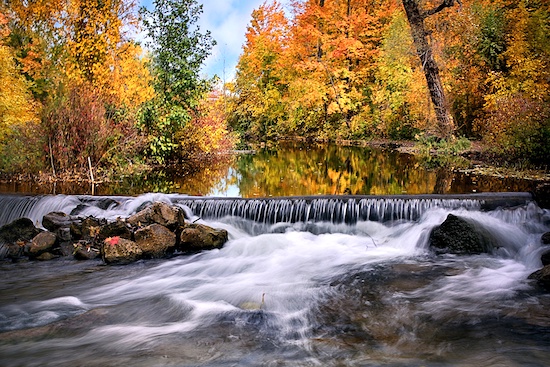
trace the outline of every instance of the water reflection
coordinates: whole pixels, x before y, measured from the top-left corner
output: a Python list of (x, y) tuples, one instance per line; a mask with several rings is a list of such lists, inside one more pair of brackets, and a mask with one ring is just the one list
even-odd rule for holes
[[(256, 197), (310, 195), (375, 195), (398, 194), (462, 193), (500, 191), (530, 191), (535, 183), (527, 180), (508, 178), (504, 179), (485, 176), (472, 176), (454, 171), (452, 167), (429, 168), (412, 155), (391, 151), (370, 148), (323, 145), (290, 144), (286, 143), (273, 147), (257, 149), (252, 153), (220, 156), (191, 171), (177, 172), (158, 172), (113, 183), (96, 186), (93, 191), (97, 195), (136, 195), (146, 192), (178, 193), (194, 195)], [(92, 189), (88, 184), (71, 183), (58, 185), (14, 184), (0, 184), (0, 192), (62, 194), (92, 194)]]

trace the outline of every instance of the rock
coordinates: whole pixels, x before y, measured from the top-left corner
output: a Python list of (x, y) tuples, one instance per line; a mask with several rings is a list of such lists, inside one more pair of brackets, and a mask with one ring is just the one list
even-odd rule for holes
[(542, 244), (546, 244), (544, 245), (550, 244), (550, 232), (548, 232), (544, 233), (541, 237), (541, 240)]
[(91, 217), (87, 217), (79, 223), (72, 223), (70, 227), (70, 233), (74, 240), (81, 240), (94, 241), (98, 235), (101, 227), (107, 224), (106, 219), (98, 219)]
[(544, 209), (550, 209), (550, 184), (548, 183), (542, 183), (538, 185), (537, 185), (533, 191), (533, 195), (536, 202), (537, 202), (538, 206)]
[(182, 228), (180, 235), (180, 240), (179, 249), (188, 252), (194, 252), (211, 249), (220, 248), (228, 241), (228, 232), (225, 230), (219, 230), (200, 224), (188, 224)]
[(127, 264), (138, 260), (142, 255), (142, 251), (134, 241), (118, 237), (112, 237), (104, 240), (101, 250), (102, 257), (105, 263), (110, 264)]
[(143, 251), (143, 256), (153, 258), (157, 258), (165, 256), (173, 251), (176, 243), (176, 235), (167, 228), (159, 224), (155, 223), (144, 228), (140, 229), (135, 232), (135, 241), (138, 246)]
[(542, 265), (544, 266), (546, 265), (550, 265), (550, 250), (546, 250), (548, 251), (543, 252), (541, 256)]
[(98, 242), (103, 242), (106, 238), (113, 237), (119, 237), (131, 240), (133, 236), (132, 232), (125, 222), (120, 219), (115, 220), (117, 221), (103, 225), (99, 230), (97, 238)]
[(74, 244), (74, 249), (73, 251), (75, 260), (91, 260), (97, 258), (100, 254), (100, 250), (92, 246), (91, 244), (84, 241)]
[(30, 247), (28, 251), (29, 256), (37, 258), (42, 254), (47, 252), (51, 250), (57, 241), (57, 237), (51, 232), (41, 232), (32, 239)]
[(478, 224), (471, 220), (467, 220), (452, 214), (449, 214), (444, 222), (439, 226), (434, 228), (430, 234), (429, 243), (430, 247), (435, 248), (437, 252), (445, 252), (457, 254), (477, 254), (489, 252), (494, 249), (496, 241), (491, 237), (489, 233)]
[(52, 212), (45, 215), (42, 220), (42, 226), (46, 229), (52, 232), (55, 232), (61, 228), (69, 228), (73, 222), (79, 222), (79, 218), (74, 217), (68, 215), (63, 212)]
[(75, 250), (73, 243), (69, 241), (64, 241), (59, 244), (58, 253), (61, 256), (67, 257), (68, 256), (72, 256), (74, 252), (74, 248)]
[(176, 229), (179, 226), (184, 224), (184, 213), (182, 209), (176, 206), (172, 206), (162, 202), (155, 202), (150, 206), (127, 218), (126, 222), (135, 227), (141, 227), (156, 223), (166, 227), (172, 230)]
[(528, 279), (532, 279), (537, 281), (538, 284), (548, 290), (550, 290), (550, 265), (546, 265), (541, 269), (529, 275)]
[(25, 256), (25, 244), (24, 242), (21, 242), (13, 244), (8, 244), (6, 245), (7, 253), (5, 256), (15, 261)]
[(13, 244), (19, 241), (29, 241), (42, 231), (36, 228), (31, 220), (27, 218), (20, 218), (10, 223), (0, 227), (0, 243), (9, 243)]
[(44, 252), (34, 259), (41, 261), (48, 261), (53, 259), (57, 257), (55, 256), (49, 252)]

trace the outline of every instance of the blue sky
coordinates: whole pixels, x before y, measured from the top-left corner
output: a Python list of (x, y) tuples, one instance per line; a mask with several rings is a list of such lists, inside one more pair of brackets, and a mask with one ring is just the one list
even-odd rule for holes
[[(216, 74), (223, 79), (225, 70), (225, 79), (229, 80), (233, 78), (235, 74), (235, 67), (242, 50), (242, 46), (245, 40), (245, 36), (246, 28), (250, 21), (250, 17), (253, 10), (259, 7), (266, 0), (199, 0), (198, 3), (202, 3), (203, 7), (203, 13), (199, 25), (203, 31), (210, 30), (217, 44), (212, 51), (212, 55), (207, 59), (203, 68), (204, 75), (212, 76)], [(152, 0), (138, 0), (141, 6), (151, 7)], [(282, 4), (288, 3), (288, 0), (281, 0)]]

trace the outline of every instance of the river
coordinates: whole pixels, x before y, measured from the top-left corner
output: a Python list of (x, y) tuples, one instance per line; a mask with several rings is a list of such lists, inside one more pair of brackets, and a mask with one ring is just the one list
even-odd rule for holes
[[(371, 196), (361, 196), (349, 177), (346, 196), (300, 197), (222, 200), (178, 194), (150, 193), (120, 196), (53, 195), (31, 196), (16, 194), (0, 196), (1, 222), (25, 215), (39, 224), (43, 214), (54, 210), (108, 218), (126, 217), (148, 202), (162, 201), (183, 207), (189, 219), (229, 231), (229, 242), (221, 249), (167, 259), (141, 261), (125, 266), (105, 266), (99, 261), (54, 260), (47, 262), (0, 263), (0, 366), (427, 366), (546, 366), (550, 360), (550, 295), (526, 278), (541, 266), (541, 235), (550, 230), (550, 211), (541, 209), (526, 195), (508, 194), (504, 201), (514, 205), (491, 205), (491, 196), (470, 195), (420, 196)], [(498, 240), (499, 248), (490, 254), (462, 256), (435, 253), (428, 248), (428, 234), (451, 213), (465, 217), (486, 229)], [(396, 182), (406, 177), (404, 168), (393, 173)], [(413, 191), (408, 180), (396, 194)], [(275, 192), (258, 189), (258, 196), (274, 196)], [(291, 164), (282, 164), (292, 177)], [(428, 189), (435, 181), (418, 185)], [(240, 190), (246, 185), (232, 182)]]

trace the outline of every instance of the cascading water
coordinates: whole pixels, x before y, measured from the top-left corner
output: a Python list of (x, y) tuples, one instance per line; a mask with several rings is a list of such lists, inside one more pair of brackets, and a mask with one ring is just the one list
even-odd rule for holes
[[(192, 198), (179, 195), (148, 194), (137, 197), (9, 197), (13, 214), (0, 196), (3, 222), (24, 215), (39, 223), (42, 215), (52, 210), (111, 219), (128, 216), (150, 201), (165, 201), (184, 207), (190, 220), (229, 230), (230, 240), (222, 249), (169, 259), (144, 261), (125, 266), (103, 266), (99, 263), (64, 260), (40, 263), (0, 264), (4, 280), (0, 284), (0, 366), (272, 366), (411, 366), (475, 365), (492, 366), (545, 365), (550, 358), (550, 298), (526, 278), (541, 265), (541, 234), (550, 230), (550, 212), (540, 209), (527, 195), (435, 197), (346, 197), (262, 199), (226, 199)], [(466, 218), (491, 232), (501, 246), (495, 253), (469, 256), (437, 255), (428, 249), (428, 235), (433, 227), (442, 223), (450, 212)], [(513, 203), (507, 209), (499, 206), (504, 202)]]

